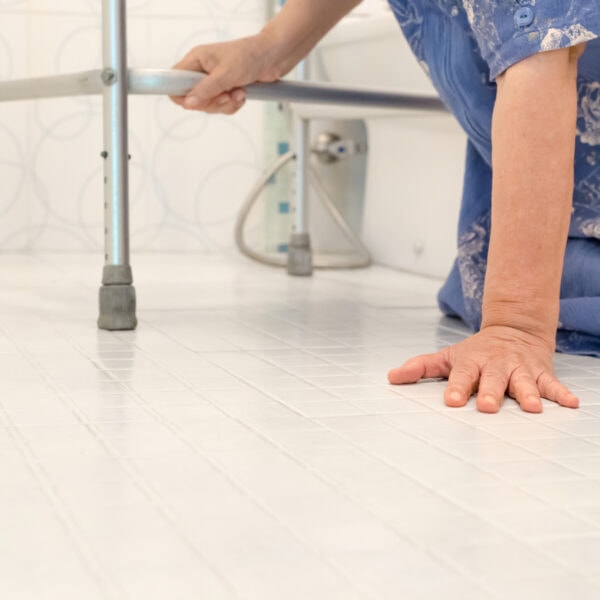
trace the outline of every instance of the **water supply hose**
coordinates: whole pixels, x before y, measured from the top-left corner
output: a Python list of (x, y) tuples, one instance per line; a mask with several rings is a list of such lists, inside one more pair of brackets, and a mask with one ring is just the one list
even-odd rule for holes
[[(314, 259), (314, 267), (322, 269), (337, 268), (358, 268), (367, 267), (372, 263), (369, 251), (351, 228), (342, 214), (331, 199), (316, 170), (311, 166), (309, 172), (309, 181), (326, 209), (347, 240), (351, 243), (355, 250), (355, 254), (352, 258), (347, 255), (323, 255), (315, 254)], [(238, 214), (235, 227), (235, 242), (239, 250), (246, 256), (254, 260), (270, 266), (281, 267), (287, 267), (287, 256), (277, 256), (259, 252), (249, 247), (246, 243), (244, 233), (246, 222), (252, 209), (270, 180), (274, 176), (291, 161), (296, 159), (295, 151), (290, 151), (277, 159), (263, 174), (249, 193)]]

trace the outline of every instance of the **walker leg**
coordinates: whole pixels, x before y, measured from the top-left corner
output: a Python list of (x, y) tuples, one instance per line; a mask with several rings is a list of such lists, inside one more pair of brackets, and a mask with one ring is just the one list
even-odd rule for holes
[(310, 276), (313, 272), (313, 260), (310, 237), (308, 229), (309, 162), (310, 158), (309, 135), (309, 121), (305, 119), (297, 119), (295, 140), (297, 164), (295, 214), (295, 223), (288, 247), (288, 259), (287, 270), (288, 274), (298, 276)]
[[(289, 275), (300, 276), (310, 276), (313, 272), (313, 258), (309, 231), (308, 206), (309, 197), (310, 123), (308, 119), (296, 118), (295, 123), (295, 150), (297, 166), (296, 175), (296, 190), (294, 224), (288, 248), (288, 256), (287, 271)], [(310, 75), (310, 67), (309, 60), (305, 59), (298, 65), (296, 73), (298, 81), (306, 81)]]
[(107, 330), (130, 330), (136, 328), (136, 297), (129, 257), (128, 156), (128, 128), (127, 105), (128, 94), (126, 46), (126, 19), (125, 0), (102, 0), (103, 24), (103, 70), (102, 74), (104, 113), (104, 150), (102, 154), (104, 162), (105, 234), (105, 263), (99, 297), (99, 310), (98, 327)]

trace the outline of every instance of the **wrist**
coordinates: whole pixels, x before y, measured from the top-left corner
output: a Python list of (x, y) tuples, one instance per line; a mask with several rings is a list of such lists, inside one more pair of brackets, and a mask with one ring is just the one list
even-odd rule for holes
[(483, 330), (497, 327), (508, 328), (519, 331), (539, 339), (545, 345), (554, 349), (558, 324), (558, 310), (559, 304), (558, 300), (542, 302), (529, 301), (525, 298), (513, 299), (492, 299), (487, 301), (484, 297), (481, 328)]
[(264, 81), (275, 81), (280, 79), (289, 73), (304, 56), (299, 50), (298, 46), (294, 47), (293, 40), (272, 23), (268, 23), (255, 37), (257, 53), (256, 60), (262, 62), (264, 67)]

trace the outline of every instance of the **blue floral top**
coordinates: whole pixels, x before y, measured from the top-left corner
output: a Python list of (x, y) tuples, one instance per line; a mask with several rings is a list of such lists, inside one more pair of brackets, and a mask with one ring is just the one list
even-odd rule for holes
[(557, 346), (563, 352), (600, 355), (600, 38), (600, 0), (388, 0), (415, 55), (429, 75), (444, 102), (456, 117), (468, 136), (466, 169), (458, 235), (458, 255), (453, 268), (439, 295), (440, 306), (446, 314), (460, 317), (474, 329), (479, 329), (490, 226), (491, 192), (491, 120), (496, 94), (495, 78), (512, 65), (535, 53), (567, 47), (587, 41), (587, 48), (579, 63), (578, 85), (579, 105), (576, 140), (574, 206), (566, 252), (561, 291), (561, 307)]

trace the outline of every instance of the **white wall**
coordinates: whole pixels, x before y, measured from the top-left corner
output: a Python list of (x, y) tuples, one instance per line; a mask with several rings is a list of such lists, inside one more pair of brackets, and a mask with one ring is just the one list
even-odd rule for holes
[[(164, 98), (136, 98), (130, 100), (131, 190), (131, 229), (134, 250), (231, 250), (233, 222), (237, 207), (263, 167), (264, 105), (250, 103), (238, 117), (228, 118), (186, 113)], [(0, 104), (0, 250), (101, 250), (103, 241), (101, 104), (99, 98), (74, 98)], [(0, 0), (0, 79), (13, 79), (101, 67), (100, 0)], [(169, 67), (195, 44), (253, 33), (261, 25), (265, 11), (262, 0), (129, 0), (129, 65), (139, 67)]]

